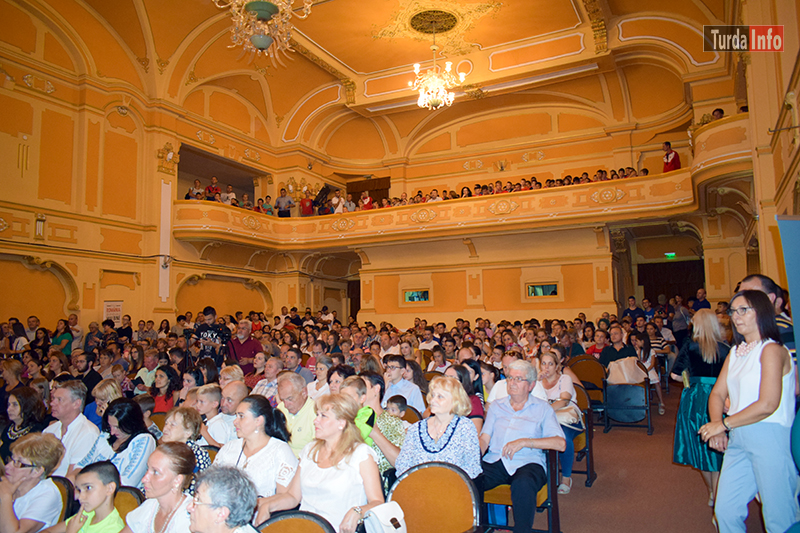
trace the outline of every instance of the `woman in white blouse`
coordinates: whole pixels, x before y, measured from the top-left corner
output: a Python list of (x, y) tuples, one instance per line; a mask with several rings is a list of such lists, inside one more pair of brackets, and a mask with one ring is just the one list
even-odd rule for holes
[(316, 513), (327, 519), (338, 533), (354, 533), (359, 521), (368, 510), (384, 502), (376, 455), (370, 446), (364, 443), (359, 430), (355, 425), (355, 419), (359, 406), (353, 398), (339, 394), (321, 396), (316, 402), (315, 439), (302, 449), (298, 470), (286, 494), (278, 496), (272, 510), (291, 509), (300, 503), (300, 510)]
[(274, 495), (285, 493), (296, 472), (298, 462), (287, 442), (290, 436), (286, 426), (286, 420), (282, 412), (272, 408), (268, 400), (262, 396), (254, 395), (243, 399), (237, 408), (233, 424), (239, 438), (225, 444), (216, 455), (214, 464), (239, 468), (254, 482), (258, 495), (258, 512), (253, 523), (262, 524), (270, 515), (270, 506)]
[(316, 380), (311, 382), (307, 385), (308, 395), (314, 401), (316, 398), (330, 393), (330, 388), (327, 379), (327, 373), (333, 365), (332, 359), (329, 356), (325, 355), (317, 358), (315, 367), (316, 375)]

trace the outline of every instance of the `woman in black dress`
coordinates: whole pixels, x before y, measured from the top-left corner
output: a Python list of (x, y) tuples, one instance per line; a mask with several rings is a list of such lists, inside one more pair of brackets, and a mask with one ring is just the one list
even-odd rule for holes
[(0, 437), (0, 456), (5, 464), (11, 457), (10, 446), (18, 439), (28, 434), (42, 431), (47, 425), (45, 418), (45, 407), (38, 392), (30, 387), (20, 387), (13, 390), (9, 395), (7, 412), (9, 423)]
[(681, 373), (688, 372), (688, 387), (684, 388), (677, 417), (674, 442), (673, 462), (691, 466), (701, 471), (709, 491), (709, 505), (713, 506), (723, 455), (704, 443), (698, 434), (700, 427), (709, 422), (708, 399), (730, 349), (722, 340), (721, 328), (717, 318), (711, 310), (705, 309), (697, 312), (693, 319), (693, 334), (691, 339), (684, 343), (671, 372), (673, 380), (682, 381)]

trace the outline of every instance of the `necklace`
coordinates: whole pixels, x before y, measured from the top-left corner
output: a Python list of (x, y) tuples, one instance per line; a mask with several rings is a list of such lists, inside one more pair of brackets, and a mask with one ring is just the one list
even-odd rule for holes
[(22, 427), (17, 426), (16, 424), (12, 424), (8, 430), (8, 435), (11, 440), (15, 440), (29, 433), (32, 428), (30, 425)]
[[(157, 533), (164, 533), (172, 519), (177, 510), (181, 505), (186, 497), (184, 494), (169, 514), (166, 519), (162, 526)], [(158, 510), (161, 510), (161, 506), (159, 502)], [(154, 521), (155, 523), (155, 516)]]
[(446, 430), (450, 423), (448, 423), (438, 429), (436, 426), (440, 426), (441, 422), (434, 416), (431, 421), (435, 422), (434, 427), (434, 440), (438, 440), (443, 434)]
[(737, 348), (736, 355), (740, 357), (744, 357), (751, 353), (756, 346), (762, 341), (760, 339), (748, 343), (743, 341)]

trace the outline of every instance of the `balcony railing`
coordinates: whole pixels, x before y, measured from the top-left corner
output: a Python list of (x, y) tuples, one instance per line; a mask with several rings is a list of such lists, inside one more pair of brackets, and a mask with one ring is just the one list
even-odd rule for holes
[(666, 174), (531, 191), (461, 199), (341, 214), (298, 218), (279, 218), (213, 202), (184, 200), (175, 201), (173, 233), (176, 239), (199, 241), (217, 241), (283, 250), (338, 248), (402, 240), (426, 240), (450, 236), (509, 233), (535, 229), (597, 224), (656, 217), (666, 217), (695, 210), (697, 206), (691, 175), (688, 168)]

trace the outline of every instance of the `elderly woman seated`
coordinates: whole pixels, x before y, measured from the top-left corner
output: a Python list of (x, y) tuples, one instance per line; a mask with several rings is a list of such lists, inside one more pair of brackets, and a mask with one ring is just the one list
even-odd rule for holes
[(436, 377), (431, 381), (427, 400), (432, 416), (416, 423), (409, 428), (395, 465), (398, 477), (411, 468), (423, 463), (436, 461), (449, 463), (462, 468), (473, 480), (482, 473), (479, 438), (475, 425), (466, 417), (472, 409), (472, 405), (463, 385), (454, 377)]
[(197, 477), (197, 491), (188, 509), (190, 516), (190, 531), (194, 533), (257, 533), (250, 523), (257, 500), (256, 488), (253, 483), (245, 474), (235, 467), (214, 465)]
[(0, 520), (5, 530), (20, 533), (35, 533), (58, 522), (62, 509), (62, 499), (58, 488), (48, 477), (60, 462), (64, 453), (64, 447), (54, 435), (34, 433), (23, 437), (11, 445), (11, 458), (6, 467), (6, 472), (0, 481)]
[(316, 402), (315, 439), (302, 449), (298, 469), (285, 494), (276, 495), (276, 500), (272, 507), (272, 511), (290, 509), (300, 504), (300, 510), (316, 513), (327, 519), (338, 533), (353, 533), (366, 512), (384, 501), (375, 452), (364, 442), (354, 420), (360, 407), (353, 398), (340, 394), (320, 396)]

